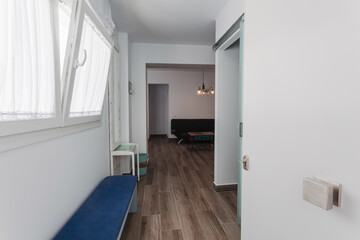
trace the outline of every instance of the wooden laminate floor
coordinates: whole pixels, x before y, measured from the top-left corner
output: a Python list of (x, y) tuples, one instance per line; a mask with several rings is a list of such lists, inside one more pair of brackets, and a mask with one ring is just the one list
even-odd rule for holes
[(240, 239), (240, 228), (236, 223), (236, 191), (215, 192), (212, 186), (213, 182), (214, 154), (213, 149), (208, 146), (197, 146), (191, 151), (186, 144), (178, 145), (176, 140), (170, 140), (164, 136), (152, 136), (149, 141), (149, 155), (150, 161), (147, 174), (138, 183), (138, 211), (129, 215), (120, 240), (162, 240), (218, 239)]

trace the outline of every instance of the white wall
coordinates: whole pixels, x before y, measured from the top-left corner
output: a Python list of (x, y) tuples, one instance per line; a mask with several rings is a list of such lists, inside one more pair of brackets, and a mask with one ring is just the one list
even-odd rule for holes
[(131, 79), (135, 93), (130, 97), (131, 111), (130, 110), (131, 118), (131, 141), (139, 144), (141, 152), (147, 152), (146, 123), (146, 63), (161, 63), (184, 64), (214, 64), (215, 60), (214, 53), (211, 48), (211, 46), (185, 45), (150, 44), (135, 43), (131, 43), (130, 50), (130, 71)]
[[(360, 2), (356, 0), (337, 1), (333, 0), (325, 1), (254, 0), (247, 1), (245, 23), (244, 128), (243, 153), (250, 156), (250, 170), (243, 173), (243, 214), (242, 239), (247, 240), (258, 239), (281, 240), (321, 240), (356, 240), (360, 239), (360, 176), (359, 172), (360, 166), (360, 129), (359, 125), (360, 121), (360, 70), (359, 66), (360, 52)], [(343, 184), (343, 200), (342, 207), (326, 211), (302, 200), (302, 178), (320, 175)]]
[(117, 33), (117, 36), (120, 49), (120, 68), (118, 69), (120, 77), (118, 82), (119, 86), (119, 93), (118, 97), (120, 101), (120, 117), (119, 121), (120, 129), (120, 142), (129, 142), (130, 136), (130, 125), (129, 121), (130, 121), (129, 117), (130, 113), (129, 108), (130, 105), (129, 100), (128, 86), (129, 78), (129, 38), (127, 33)]
[(168, 99), (169, 86), (164, 84), (151, 84), (148, 86), (149, 96), (149, 131), (150, 135), (168, 134), (168, 113), (169, 97)]
[(223, 35), (238, 19), (244, 12), (244, 0), (228, 0), (224, 7), (219, 14), (216, 19), (216, 41), (218, 41)]
[[(197, 95), (197, 88), (202, 85), (203, 77), (203, 73), (202, 69), (168, 69), (148, 68), (147, 76), (148, 80), (148, 83), (165, 84), (169, 84), (169, 103), (168, 126), (168, 138), (175, 138), (175, 135), (171, 134), (171, 119), (187, 119), (192, 118), (196, 119), (207, 118), (214, 118), (215, 106), (215, 96), (210, 94), (208, 95)], [(205, 69), (204, 76), (205, 85), (208, 89), (210, 86), (215, 87), (215, 71), (210, 69)]]
[[(112, 82), (110, 82), (110, 87), (111, 125), (110, 134), (112, 139), (111, 144), (111, 149), (115, 149), (121, 143), (125, 143), (129, 142), (130, 131), (129, 130), (129, 95), (128, 91), (129, 71), (129, 55), (128, 53), (129, 43), (128, 33), (120, 33), (116, 32), (114, 37), (119, 46), (116, 47), (119, 51), (114, 50), (113, 57)], [(114, 174), (128, 173), (130, 172), (131, 162), (131, 157), (127, 156), (118, 156), (114, 158)]]
[(48, 239), (52, 238), (101, 180), (109, 174), (109, 135), (107, 123), (107, 117), (102, 119), (102, 126), (56, 139), (24, 147), (10, 151), (0, 153), (0, 239), (20, 240), (25, 239)]
[(121, 100), (119, 96), (121, 91), (120, 84), (120, 53), (114, 48), (112, 56), (112, 68), (110, 71), (109, 82), (108, 87), (109, 93), (109, 97), (108, 102), (110, 110), (109, 112), (110, 114), (109, 119), (110, 117), (110, 129), (109, 127), (110, 135), (110, 148), (113, 149), (119, 144), (120, 140), (120, 117), (122, 116), (121, 111)]
[(226, 50), (217, 49), (216, 56), (216, 85), (215, 108), (215, 131), (216, 135), (215, 139), (214, 160), (214, 184), (217, 186), (224, 185), (237, 184), (238, 178), (238, 165), (239, 135), (239, 46), (238, 42)]

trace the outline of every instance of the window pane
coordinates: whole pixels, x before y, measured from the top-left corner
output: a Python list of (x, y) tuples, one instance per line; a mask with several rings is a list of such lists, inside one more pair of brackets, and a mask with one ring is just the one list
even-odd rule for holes
[(1, 75), (0, 82), (0, 121), (51, 118), (55, 117), (55, 76), (54, 47), (53, 32), (51, 4), (49, 1), (7, 0), (1, 1), (0, 16), (0, 27), (1, 31), (0, 38), (0, 71)]
[(111, 53), (111, 46), (96, 27), (92, 21), (85, 15), (85, 20), (83, 26), (81, 40), (79, 50), (79, 61), (82, 62), (86, 54), (86, 60), (84, 65), (77, 68), (75, 76), (74, 85), (69, 117), (100, 115), (101, 113), (104, 97), (107, 79)]

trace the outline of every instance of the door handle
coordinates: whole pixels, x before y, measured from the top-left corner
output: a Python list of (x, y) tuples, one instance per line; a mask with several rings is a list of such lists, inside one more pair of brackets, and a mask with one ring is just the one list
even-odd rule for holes
[(79, 67), (85, 66), (84, 65), (87, 59), (87, 53), (86, 49), (83, 49), (84, 57), (81, 63), (78, 59), (74, 65), (74, 68), (77, 69)]
[(239, 136), (242, 137), (243, 137), (243, 122), (240, 122), (239, 125)]
[(243, 157), (243, 159), (238, 161), (240, 163), (242, 163), (243, 167), (244, 170), (248, 171), (249, 167), (249, 156), (245, 154)]

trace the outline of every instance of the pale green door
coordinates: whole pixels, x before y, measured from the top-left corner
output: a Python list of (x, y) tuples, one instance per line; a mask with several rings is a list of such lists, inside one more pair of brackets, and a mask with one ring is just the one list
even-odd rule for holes
[(242, 164), (240, 161), (242, 158), (242, 142), (243, 122), (242, 124), (243, 118), (242, 114), (243, 100), (243, 58), (244, 40), (243, 42), (244, 36), (244, 20), (243, 18), (240, 22), (240, 44), (239, 51), (240, 49), (239, 58), (239, 102), (239, 122), (240, 129), (239, 140), (238, 167), (238, 181), (237, 202), (237, 222), (241, 227), (241, 216), (242, 184)]

